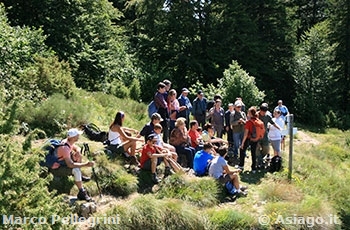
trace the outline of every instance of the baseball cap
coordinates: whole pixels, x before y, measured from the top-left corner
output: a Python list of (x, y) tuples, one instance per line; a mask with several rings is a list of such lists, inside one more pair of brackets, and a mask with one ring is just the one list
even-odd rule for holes
[(234, 107), (238, 107), (242, 106), (242, 102), (239, 100), (237, 100), (234, 105), (236, 106)]
[(75, 128), (71, 128), (73, 129), (69, 129), (67, 133), (67, 136), (70, 137), (74, 137), (78, 135), (80, 135), (84, 132), (82, 131), (81, 131)]
[(198, 90), (197, 93), (199, 96), (200, 94), (203, 95), (203, 91), (202, 90)]
[(184, 92), (189, 93), (190, 91), (186, 88), (182, 88), (182, 92)]
[(268, 104), (266, 103), (262, 103), (260, 107), (260, 110), (265, 111), (269, 110), (268, 109)]
[(151, 120), (158, 120), (163, 121), (163, 120), (160, 114), (158, 113), (153, 113), (151, 117)]
[(156, 138), (156, 134), (154, 133), (152, 133), (148, 135), (146, 139), (148, 140), (146, 141), (150, 140), (154, 140), (152, 139)]

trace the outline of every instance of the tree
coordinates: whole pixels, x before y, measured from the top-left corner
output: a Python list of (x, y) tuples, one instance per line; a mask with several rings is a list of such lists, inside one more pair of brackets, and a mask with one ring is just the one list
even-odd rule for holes
[(22, 25), (26, 24), (37, 28), (42, 27), (47, 37), (46, 44), (56, 51), (61, 61), (65, 60), (70, 64), (76, 84), (80, 87), (91, 90), (105, 90), (114, 79), (118, 79), (126, 85), (131, 84), (132, 78), (139, 77), (141, 73), (138, 68), (134, 65), (135, 59), (128, 53), (127, 46), (123, 34), (123, 28), (114, 24), (113, 21), (117, 21), (122, 15), (118, 10), (113, 7), (111, 3), (106, 0), (98, 1), (89, 0), (75, 1), (68, 1), (62, 0), (58, 1), (50, 0), (40, 1), (42, 0), (16, 1), (4, 1), (9, 12), (9, 16), (12, 23), (18, 25)]
[(324, 117), (333, 106), (328, 104), (332, 97), (333, 91), (332, 86), (334, 70), (330, 65), (330, 64), (333, 59), (334, 44), (333, 46), (329, 45), (328, 35), (330, 33), (327, 21), (314, 25), (302, 38), (302, 42), (298, 45), (296, 50), (294, 78), (296, 83), (296, 96), (295, 101), (296, 109), (295, 113), (298, 119), (299, 120), (306, 123), (319, 126), (324, 123)]
[(264, 92), (259, 90), (255, 82), (255, 78), (251, 76), (239, 65), (237, 61), (232, 61), (232, 64), (229, 65), (229, 68), (224, 71), (224, 77), (219, 80), (218, 88), (223, 89), (223, 95), (224, 100), (223, 101), (225, 105), (229, 103), (233, 103), (236, 97), (241, 97), (246, 105), (249, 106), (254, 106), (259, 105), (263, 100), (265, 96)]

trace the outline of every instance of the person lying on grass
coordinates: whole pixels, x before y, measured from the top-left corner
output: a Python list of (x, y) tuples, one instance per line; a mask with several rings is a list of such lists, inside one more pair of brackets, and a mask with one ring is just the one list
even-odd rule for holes
[(162, 153), (159, 149), (157, 149), (155, 145), (157, 141), (156, 134), (151, 134), (147, 137), (147, 141), (142, 150), (142, 152), (140, 160), (140, 167), (145, 170), (150, 170), (152, 174), (152, 181), (156, 184), (160, 182), (160, 180), (157, 175), (156, 172), (156, 167), (163, 161), (165, 165), (165, 169), (164, 176), (166, 176), (170, 175), (174, 173), (171, 169), (170, 166), (177, 172), (182, 171), (178, 164), (172, 159), (172, 154), (167, 152)]

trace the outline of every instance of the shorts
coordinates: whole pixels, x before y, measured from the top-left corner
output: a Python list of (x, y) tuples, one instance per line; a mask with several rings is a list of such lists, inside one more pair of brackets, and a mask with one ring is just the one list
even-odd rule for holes
[(118, 154), (119, 155), (124, 155), (125, 150), (124, 149), (123, 145), (110, 145), (105, 148), (109, 150), (110, 150), (111, 154), (110, 155), (111, 158), (116, 158)]
[(55, 176), (60, 177), (73, 175), (72, 170), (73, 169), (66, 166), (60, 166), (59, 168), (53, 169), (49, 169), (50, 172)]
[[(151, 159), (149, 159), (151, 158), (147, 159), (144, 163), (142, 167), (142, 169), (147, 170), (151, 170)], [(157, 158), (157, 166), (161, 164), (160, 163), (162, 162), (162, 159), (161, 158)]]
[(219, 182), (224, 184), (229, 181), (231, 181), (231, 178), (229, 174), (224, 174), (218, 178), (217, 179)]

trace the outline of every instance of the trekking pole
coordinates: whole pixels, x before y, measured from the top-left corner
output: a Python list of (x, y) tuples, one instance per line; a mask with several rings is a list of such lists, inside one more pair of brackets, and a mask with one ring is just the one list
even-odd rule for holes
[[(95, 180), (98, 190), (100, 198), (102, 198), (102, 195), (100, 186), (99, 186), (97, 174), (96, 174), (94, 166), (92, 166), (92, 172), (93, 176), (95, 179)], [(92, 156), (88, 145), (87, 143), (83, 143), (84, 150), (84, 154), (86, 154), (90, 162), (92, 160)]]

